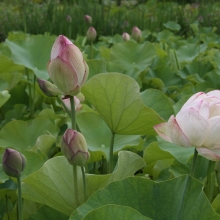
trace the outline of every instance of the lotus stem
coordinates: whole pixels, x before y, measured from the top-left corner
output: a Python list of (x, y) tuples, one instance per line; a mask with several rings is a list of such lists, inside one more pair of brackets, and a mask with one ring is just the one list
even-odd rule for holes
[(79, 202), (78, 191), (78, 181), (77, 170), (77, 166), (76, 165), (72, 165), (73, 167), (73, 171), (74, 185), (74, 192), (75, 196), (76, 206), (77, 208), (79, 206)]
[(193, 161), (190, 173), (190, 176), (194, 177), (196, 165), (197, 155), (198, 157), (198, 150), (197, 152), (196, 147), (194, 151)]
[(18, 218), (19, 220), (23, 220), (23, 216), (22, 203), (22, 197), (21, 186), (21, 182), (20, 177), (17, 177), (18, 191)]
[(65, 110), (71, 119), (72, 116), (71, 113), (65, 104), (60, 97), (61, 96), (57, 96), (57, 99), (60, 105), (62, 105)]
[(113, 170), (113, 165), (114, 161), (113, 160), (113, 156), (114, 142), (115, 134), (113, 133), (112, 132), (110, 146), (109, 157), (108, 172), (109, 173), (111, 173)]
[(86, 184), (85, 172), (85, 168), (82, 166), (81, 168), (83, 180), (84, 196), (84, 201), (86, 201), (87, 197)]
[(209, 161), (207, 176), (207, 178), (205, 188), (205, 192), (210, 202), (211, 203), (213, 199), (214, 188), (215, 184), (215, 175), (213, 175), (213, 171), (215, 166), (215, 162), (213, 161)]
[(76, 124), (75, 109), (74, 96), (72, 96), (70, 97), (71, 107), (71, 113), (72, 127), (73, 130), (76, 130)]

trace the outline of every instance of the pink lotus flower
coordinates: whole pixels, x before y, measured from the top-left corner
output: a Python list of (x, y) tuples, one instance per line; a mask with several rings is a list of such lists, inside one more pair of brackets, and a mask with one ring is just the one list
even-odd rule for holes
[(88, 15), (85, 15), (84, 18), (87, 23), (91, 24), (92, 22), (92, 17)]
[(124, 32), (122, 35), (123, 40), (126, 41), (130, 40), (130, 35), (128, 33)]
[(94, 27), (90, 27), (87, 31), (86, 36), (89, 41), (94, 41), (96, 39), (97, 33)]
[(174, 143), (183, 147), (188, 147), (195, 146), (199, 154), (210, 160), (216, 161), (220, 161), (220, 137), (219, 133), (220, 129), (220, 90), (216, 90), (206, 93), (201, 92), (197, 93), (190, 98), (188, 100), (182, 107), (175, 117), (172, 115), (167, 122), (156, 125), (154, 128), (160, 137), (169, 142)]
[(132, 30), (132, 37), (138, 42), (140, 42), (142, 37), (142, 33), (140, 29), (138, 27), (134, 26)]
[(62, 35), (60, 35), (56, 40), (52, 48), (50, 62), (49, 60), (47, 68), (51, 79), (56, 86), (66, 95), (75, 95), (79, 93), (81, 87), (87, 79), (89, 71), (88, 65), (87, 65), (79, 48), (74, 45), (69, 39)]

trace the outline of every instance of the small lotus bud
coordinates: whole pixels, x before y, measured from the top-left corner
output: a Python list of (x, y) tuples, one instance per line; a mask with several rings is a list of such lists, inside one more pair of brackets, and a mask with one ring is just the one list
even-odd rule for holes
[(140, 29), (138, 27), (134, 26), (132, 30), (132, 36), (137, 42), (141, 42), (140, 41), (142, 37), (142, 33)]
[(130, 40), (130, 35), (128, 33), (124, 32), (122, 35), (123, 40), (126, 41)]
[(94, 41), (96, 39), (97, 33), (95, 29), (96, 28), (90, 27), (87, 31), (86, 36), (89, 41)]
[[(74, 95), (75, 110), (77, 112), (79, 112), (82, 108), (82, 106), (79, 99), (75, 96)], [(71, 107), (70, 98), (69, 96), (64, 96), (62, 99), (62, 100), (68, 109), (71, 111)]]
[(66, 20), (68, 23), (72, 23), (72, 17), (69, 15), (67, 15)]
[(88, 159), (90, 155), (89, 154), (86, 141), (83, 135), (75, 130), (71, 129), (67, 129), (62, 138), (61, 143), (61, 150), (65, 157), (68, 159), (69, 163), (73, 165), (84, 166)]
[(40, 87), (43, 93), (47, 96), (52, 97), (56, 97), (59, 93), (60, 95), (63, 94), (56, 86), (48, 81), (40, 79), (37, 79), (39, 87)]
[(84, 18), (86, 22), (86, 23), (91, 24), (92, 22), (92, 17), (88, 15), (85, 15)]
[(4, 153), (2, 159), (2, 166), (4, 171), (8, 176), (15, 177), (20, 177), (20, 176), (24, 169), (26, 165), (26, 159), (24, 155), (15, 150), (8, 148), (4, 151)]
[(69, 39), (62, 35), (60, 35), (56, 40), (52, 48), (50, 61), (48, 62), (47, 69), (51, 79), (56, 86), (66, 95), (75, 95), (79, 93), (82, 85), (84, 84), (87, 79), (89, 72), (89, 68), (87, 64), (84, 59), (82, 54), (78, 47), (73, 44)]

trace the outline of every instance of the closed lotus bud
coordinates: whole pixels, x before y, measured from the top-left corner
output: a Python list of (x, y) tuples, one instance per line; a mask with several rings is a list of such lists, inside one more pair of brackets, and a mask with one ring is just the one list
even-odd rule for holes
[(90, 155), (89, 154), (86, 141), (83, 135), (75, 130), (71, 129), (67, 129), (62, 138), (61, 143), (61, 150), (64, 155), (68, 160), (70, 164), (74, 165), (83, 166), (85, 165)]
[(96, 28), (90, 27), (87, 31), (86, 36), (89, 41), (94, 41), (96, 39), (97, 33), (95, 29)]
[(24, 155), (15, 150), (8, 148), (4, 151), (4, 152), (2, 160), (2, 167), (4, 171), (8, 176), (15, 177), (20, 177), (26, 165), (26, 159)]
[(87, 79), (89, 71), (88, 65), (87, 65), (79, 48), (74, 45), (69, 39), (62, 35), (60, 35), (56, 40), (52, 48), (50, 61), (48, 63), (47, 68), (51, 79), (56, 86), (66, 95), (75, 95), (79, 93), (82, 85), (84, 84)]
[(84, 18), (87, 23), (90, 24), (92, 23), (92, 17), (88, 15), (85, 15)]
[(130, 40), (130, 35), (128, 33), (124, 32), (122, 35), (123, 40), (126, 41)]
[(52, 97), (57, 97), (55, 96), (63, 94), (56, 86), (48, 81), (40, 79), (37, 79), (39, 87), (40, 87), (43, 93), (47, 96)]
[(140, 41), (142, 37), (142, 33), (140, 29), (138, 27), (134, 26), (132, 30), (132, 36), (137, 42), (141, 42)]
[[(79, 112), (82, 108), (82, 106), (79, 99), (75, 96), (74, 95), (75, 110), (77, 112)], [(66, 98), (66, 96), (62, 98), (62, 100), (68, 109), (71, 111), (71, 108), (70, 97), (67, 96)]]
[(66, 20), (68, 23), (72, 23), (72, 17), (69, 15), (67, 15)]

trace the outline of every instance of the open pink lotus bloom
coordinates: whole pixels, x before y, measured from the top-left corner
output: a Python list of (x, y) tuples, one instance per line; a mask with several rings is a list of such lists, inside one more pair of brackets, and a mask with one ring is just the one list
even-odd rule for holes
[(87, 65), (79, 48), (74, 45), (69, 39), (62, 35), (60, 35), (56, 40), (52, 48), (51, 53), (51, 57), (47, 67), (50, 77), (53, 82), (64, 94), (69, 95), (75, 95), (79, 92), (81, 87), (87, 79), (89, 71), (88, 65)]
[(188, 99), (176, 116), (172, 115), (167, 122), (156, 125), (154, 128), (160, 137), (167, 141), (174, 143), (183, 147), (190, 147), (194, 146), (200, 154), (210, 160), (216, 161), (220, 161), (220, 95), (220, 90), (216, 90), (206, 93), (201, 92), (197, 93)]

